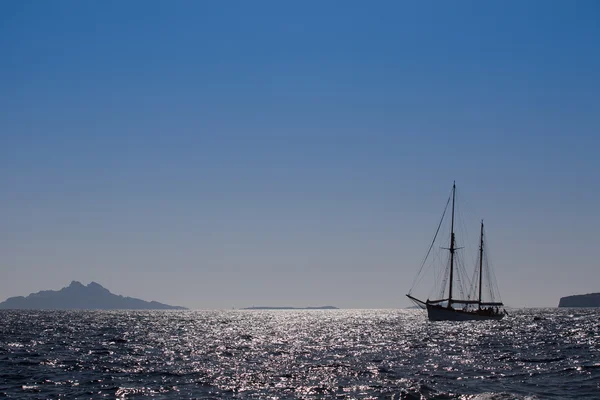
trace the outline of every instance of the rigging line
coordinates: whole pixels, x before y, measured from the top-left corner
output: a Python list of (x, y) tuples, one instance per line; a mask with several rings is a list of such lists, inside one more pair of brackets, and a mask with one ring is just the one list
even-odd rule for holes
[(470, 287), (471, 284), (469, 276), (467, 273), (464, 261), (462, 257), (459, 257), (458, 260), (457, 280), (459, 285), (459, 290), (463, 299), (465, 298), (466, 288)]
[(409, 295), (413, 289), (417, 279), (421, 274), (422, 270), (431, 251), (435, 243), (438, 234), (440, 229), (449, 205), (451, 197), (448, 198), (448, 199), (441, 219), (436, 230), (434, 237), (425, 257), (422, 263), (418, 273), (414, 280), (410, 290)]
[(457, 213), (459, 217), (458, 219), (459, 223), (459, 227), (462, 239), (464, 246), (468, 248), (464, 253), (468, 255), (465, 258), (465, 265), (469, 262), (474, 263), (473, 252), (469, 250), (471, 241), (469, 237), (469, 231), (466, 224), (466, 219), (463, 205), (461, 203), (465, 201), (461, 197), (461, 201), (457, 203)]
[[(472, 274), (471, 273), (472, 278), (470, 282), (469, 291), (469, 298), (475, 298), (476, 289), (477, 289), (475, 285), (478, 280), (478, 269), (476, 264), (475, 267)], [(479, 258), (478, 256), (477, 259)]]
[(411, 294), (414, 289), (421, 283), (427, 274), (426, 272), (431, 270), (434, 275), (434, 282), (438, 282), (440, 278), (439, 277), (440, 271), (434, 267), (439, 260), (439, 255), (434, 251), (431, 256), (431, 258), (423, 273), (417, 275), (414, 283), (410, 290), (409, 294)]
[[(444, 296), (437, 296), (439, 283), (443, 278), (442, 274), (447, 274), (447, 268), (444, 269), (432, 267), (438, 264), (442, 264), (443, 263), (440, 256), (441, 251), (433, 251), (431, 258), (432, 258), (429, 264), (433, 274), (433, 280), (434, 284), (431, 288), (428, 294), (428, 298), (431, 298), (435, 291), (436, 297), (434, 298), (440, 298)], [(422, 274), (415, 286), (419, 284), (424, 278), (426, 274)]]
[[(467, 219), (472, 220), (475, 213), (472, 211), (477, 211), (468, 201), (467, 196), (462, 196), (461, 200), (459, 212), (462, 219), (462, 226), (464, 238), (464, 242), (471, 244), (476, 242), (471, 242), (469, 234), (469, 230), (466, 223)], [(474, 265), (478, 268), (477, 264), (479, 259), (478, 252), (468, 251), (469, 262)], [(477, 235), (477, 243), (479, 243), (479, 235)], [(479, 246), (477, 244), (477, 249)]]
[[(433, 282), (440, 282), (440, 276), (442, 272), (439, 268), (435, 268), (435, 265), (441, 263), (441, 259), (440, 254), (441, 254), (441, 250), (436, 251), (433, 251), (427, 267), (426, 267), (424, 272), (417, 276), (416, 282), (413, 285), (409, 294), (415, 289), (416, 289), (423, 279), (425, 279), (426, 271), (432, 271), (434, 277)], [(429, 294), (429, 298), (434, 293), (433, 289)], [(435, 289), (438, 286), (434, 286)]]
[[(488, 280), (492, 297), (497, 299), (501, 302), (501, 297), (495, 273), (495, 269), (493, 265), (490, 261), (491, 255), (490, 257), (489, 247), (486, 247), (486, 251), (484, 253), (484, 258), (486, 269), (486, 273), (488, 277)], [(484, 228), (484, 235), (488, 235), (487, 234)]]
[(490, 290), (492, 294), (492, 297), (497, 299), (501, 301), (500, 291), (499, 290), (493, 266), (489, 263), (487, 255), (486, 254), (485, 260), (486, 258), (486, 271), (489, 277), (488, 280), (490, 283)]
[(449, 261), (444, 269), (444, 271), (443, 278), (440, 285), (435, 288), (437, 290), (435, 290), (438, 294), (437, 298), (445, 298), (445, 292), (447, 285), (447, 284), (449, 277), (450, 272)]
[(476, 297), (477, 289), (478, 289), (479, 275), (480, 273), (478, 265), (479, 259), (479, 255), (477, 256), (476, 265), (475, 263), (473, 274), (472, 273), (473, 278), (471, 282), (471, 295), (474, 299)]

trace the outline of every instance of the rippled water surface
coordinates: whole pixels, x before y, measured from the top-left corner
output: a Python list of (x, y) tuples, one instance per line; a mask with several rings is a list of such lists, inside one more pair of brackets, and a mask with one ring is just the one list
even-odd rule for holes
[(596, 309), (547, 309), (543, 310), (514, 310), (507, 319), (497, 322), (428, 322), (422, 312), (409, 310), (242, 311), (127, 312), (61, 311), (0, 311), (0, 397), (17, 398), (273, 398), (390, 398), (423, 399), (600, 398), (600, 311)]

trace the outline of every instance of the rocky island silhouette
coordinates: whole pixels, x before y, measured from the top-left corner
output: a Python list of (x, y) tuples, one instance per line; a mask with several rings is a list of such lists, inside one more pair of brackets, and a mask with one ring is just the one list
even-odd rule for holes
[(339, 307), (329, 306), (313, 306), (303, 307), (281, 306), (254, 306), (242, 308), (245, 310), (337, 310)]
[(589, 293), (587, 294), (573, 295), (560, 298), (558, 307), (600, 307), (600, 293)]
[(21, 296), (13, 297), (9, 298), (0, 304), (0, 309), (60, 309), (115, 310), (119, 309), (138, 310), (185, 310), (185, 307), (173, 306), (153, 301), (145, 301), (140, 299), (118, 295), (112, 293), (101, 285), (95, 282), (84, 285), (77, 281), (72, 281), (70, 285), (57, 291), (51, 290), (46, 290), (31, 294), (25, 297)]

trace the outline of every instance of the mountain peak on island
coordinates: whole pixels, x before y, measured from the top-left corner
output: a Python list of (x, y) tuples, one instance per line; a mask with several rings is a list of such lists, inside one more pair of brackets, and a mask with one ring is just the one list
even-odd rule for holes
[(172, 309), (181, 310), (185, 307), (172, 306), (154, 301), (150, 302), (135, 298), (115, 295), (98, 283), (94, 282), (89, 283), (87, 286), (78, 281), (73, 280), (70, 285), (57, 291), (47, 290), (33, 293), (25, 297), (19, 296), (10, 298), (0, 304), (0, 309), (81, 309), (112, 310), (119, 309), (142, 310), (158, 309), (163, 310)]

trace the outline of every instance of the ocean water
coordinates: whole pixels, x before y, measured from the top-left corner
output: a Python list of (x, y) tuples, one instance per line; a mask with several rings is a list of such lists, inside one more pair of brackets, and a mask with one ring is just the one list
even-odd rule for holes
[(494, 322), (427, 322), (424, 312), (415, 310), (232, 311), (0, 311), (0, 397), (26, 399), (150, 398), (315, 399), (387, 398), (400, 399), (600, 399), (600, 309), (530, 309), (511, 311), (509, 318)]

